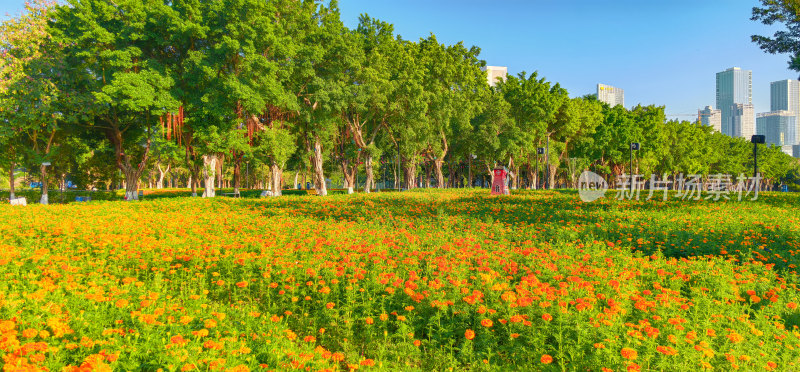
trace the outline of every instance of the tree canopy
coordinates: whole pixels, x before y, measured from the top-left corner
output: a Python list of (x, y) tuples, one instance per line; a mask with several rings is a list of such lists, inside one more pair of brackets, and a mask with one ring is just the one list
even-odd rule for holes
[[(161, 1), (157, 0), (72, 0), (63, 5), (41, 0), (29, 4), (24, 12), (0, 25), (0, 145), (9, 150), (0, 154), (0, 166), (13, 191), (18, 169), (27, 169), (27, 181), (44, 181), (44, 202), (48, 184), (61, 185), (68, 179), (82, 187), (115, 188), (124, 185), (128, 199), (135, 199), (141, 185), (201, 187), (203, 196), (213, 197), (217, 187), (254, 185), (279, 196), (286, 187), (312, 183), (320, 196), (330, 188), (357, 189), (474, 186), (485, 180), (495, 166), (509, 167), (512, 187), (574, 186), (578, 173), (589, 168), (612, 181), (623, 174), (660, 175), (744, 173), (752, 166), (752, 149), (744, 139), (726, 137), (696, 123), (667, 121), (662, 106), (612, 107), (590, 96), (572, 97), (559, 83), (547, 80), (539, 71), (506, 76), (490, 87), (478, 46), (443, 43), (433, 34), (418, 40), (408, 40), (395, 33), (393, 25), (364, 14), (352, 30), (343, 24), (336, 1), (276, 0)], [(794, 2), (764, 0), (752, 17), (767, 24), (784, 23), (788, 27), (771, 38), (753, 37), (766, 51), (791, 53), (799, 72), (797, 7)], [(797, 161), (775, 148), (762, 148), (759, 161), (767, 185), (797, 178)], [(629, 143), (643, 143), (631, 165)]]

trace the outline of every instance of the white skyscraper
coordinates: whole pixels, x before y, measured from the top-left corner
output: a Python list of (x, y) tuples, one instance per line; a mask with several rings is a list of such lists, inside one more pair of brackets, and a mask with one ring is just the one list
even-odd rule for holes
[(703, 125), (707, 126), (711, 126), (715, 131), (720, 132), (721, 130), (721, 111), (718, 109), (713, 109), (712, 106), (707, 106), (703, 109), (698, 111), (698, 121)]
[(796, 117), (795, 113), (785, 110), (780, 110), (764, 113), (759, 113), (756, 120), (757, 124), (757, 134), (765, 136), (765, 140), (767, 144), (773, 144), (781, 148), (787, 154), (792, 155), (792, 145), (797, 144), (797, 132)]
[[(755, 132), (755, 121), (754, 112), (752, 108), (752, 71), (748, 70), (743, 70), (737, 67), (734, 67), (716, 74), (716, 106), (721, 112), (721, 132), (732, 137), (742, 137), (749, 132)], [(736, 117), (735, 112), (740, 116), (748, 116), (746, 117)]]
[(796, 114), (800, 112), (800, 81), (788, 79), (790, 80), (784, 80), (772, 82), (770, 85), (770, 111), (777, 111), (784, 110), (792, 112)]
[(787, 128), (787, 132), (795, 133), (790, 141), (781, 145), (784, 146), (789, 146), (784, 148), (784, 152), (792, 153), (792, 150), (786, 151), (793, 145), (800, 144), (800, 81), (788, 79), (787, 80), (775, 81), (770, 84), (770, 105), (772, 113), (783, 112), (783, 116), (792, 115), (795, 117), (793, 123), (793, 128)]
[(738, 103), (731, 106), (730, 132), (726, 134), (732, 137), (741, 137), (749, 140), (755, 133), (756, 128), (754, 108), (752, 104), (744, 104)]
[(624, 108), (624, 90), (619, 88), (614, 87), (609, 85), (601, 84), (597, 84), (597, 91), (596, 95), (598, 100), (606, 103), (613, 107), (617, 105), (622, 105)]
[(493, 87), (495, 86), (497, 81), (501, 79), (505, 80), (507, 75), (507, 67), (499, 66), (486, 66), (481, 69), (487, 73), (488, 84)]

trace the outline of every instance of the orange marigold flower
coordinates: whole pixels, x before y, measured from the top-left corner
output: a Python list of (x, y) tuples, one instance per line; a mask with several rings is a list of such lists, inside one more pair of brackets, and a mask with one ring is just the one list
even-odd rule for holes
[(549, 322), (550, 321), (554, 318), (548, 313), (544, 313), (542, 316), (542, 319)]
[(770, 361), (769, 363), (768, 361), (765, 367), (766, 370), (773, 370), (777, 368), (777, 364), (774, 362)]
[(413, 344), (415, 345), (413, 346), (419, 347), (421, 345), (421, 341), (419, 340), (414, 340)]
[(798, 306), (797, 304), (793, 302), (788, 302), (786, 306), (790, 309), (793, 310), (797, 308)]
[(656, 348), (658, 352), (659, 352), (665, 355), (675, 355), (678, 353), (677, 352), (674, 348), (667, 346), (657, 346)]
[(25, 330), (22, 333), (23, 337), (27, 338), (31, 338), (35, 337), (40, 333), (35, 329), (30, 328)]
[(367, 317), (365, 320), (366, 323), (371, 325), (372, 323), (373, 325), (374, 321), (372, 317)]
[(637, 359), (638, 354), (636, 350), (629, 348), (624, 348), (622, 349), (621, 350), (621, 356), (626, 359), (633, 360)]
[(726, 336), (730, 342), (735, 343), (736, 343), (740, 342), (744, 340), (744, 337), (741, 335), (735, 332), (734, 332)]
[(552, 356), (551, 356), (547, 354), (543, 354), (540, 359), (541, 363), (546, 364), (550, 364), (553, 360)]
[(518, 338), (520, 335), (517, 333), (511, 333), (510, 336), (511, 337), (514, 339)]
[(327, 302), (329, 303), (325, 303), (327, 304), (325, 305), (327, 309), (331, 309), (336, 305), (332, 302)]
[(237, 287), (242, 288), (246, 287), (248, 284), (248, 282), (246, 281), (240, 281), (242, 282), (237, 282), (236, 285)]
[(375, 364), (374, 360), (372, 359), (366, 359), (360, 362), (360, 364), (364, 366), (374, 366)]
[(489, 326), (490, 328), (493, 324), (492, 320), (488, 319), (484, 319), (481, 321), (481, 325), (488, 328)]
[(475, 338), (475, 333), (473, 330), (469, 329), (465, 331), (465, 338), (469, 340), (471, 340)]

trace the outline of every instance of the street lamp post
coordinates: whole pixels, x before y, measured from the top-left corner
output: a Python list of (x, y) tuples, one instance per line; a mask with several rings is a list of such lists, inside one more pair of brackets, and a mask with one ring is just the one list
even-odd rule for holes
[(539, 161), (540, 155), (544, 155), (545, 153), (545, 148), (539, 147), (538, 149), (537, 147), (536, 166), (536, 170), (537, 182), (536, 187), (538, 190), (540, 182), (542, 181), (538, 180), (539, 174), (538, 165), (539, 167)]
[(753, 174), (754, 180), (757, 175), (758, 171), (757, 154), (757, 146), (759, 143), (764, 144), (765, 142), (765, 136), (763, 135), (753, 135), (751, 138), (751, 142), (753, 143), (754, 147), (753, 146), (754, 164), (754, 170)]
[(633, 176), (633, 151), (635, 150), (639, 150), (640, 148), (640, 143), (635, 142), (631, 142), (633, 143), (630, 143), (630, 162), (631, 182), (630, 180), (631, 186), (631, 193), (633, 193), (634, 189), (634, 182), (635, 180)]

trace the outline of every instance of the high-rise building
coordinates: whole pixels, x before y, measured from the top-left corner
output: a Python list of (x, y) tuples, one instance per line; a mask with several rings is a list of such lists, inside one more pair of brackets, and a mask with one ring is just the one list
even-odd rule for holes
[(752, 104), (744, 104), (739, 103), (731, 105), (730, 127), (728, 135), (732, 137), (741, 137), (749, 140), (755, 133), (756, 130), (754, 108)]
[(791, 145), (800, 144), (800, 81), (788, 79), (787, 80), (775, 81), (770, 84), (770, 93), (771, 111), (776, 112), (782, 110), (788, 111), (795, 116), (795, 125), (794, 132), (796, 135), (794, 143), (789, 143), (786, 145)]
[(793, 145), (792, 147), (793, 153), (793, 157), (798, 158), (800, 158), (800, 144), (796, 145)]
[(773, 144), (780, 147), (788, 154), (792, 155), (792, 145), (797, 144), (797, 132), (796, 117), (795, 113), (785, 110), (779, 110), (765, 113), (759, 113), (757, 116), (757, 134), (765, 136), (765, 140), (767, 144)]
[(507, 67), (499, 66), (486, 66), (481, 69), (487, 73), (488, 84), (493, 87), (495, 86), (497, 81), (501, 79), (505, 80), (507, 75)]
[(775, 81), (770, 84), (770, 111), (776, 111), (785, 110), (796, 114), (800, 113), (800, 81), (788, 79), (788, 80)]
[(707, 106), (703, 109), (698, 111), (698, 121), (703, 125), (707, 126), (711, 126), (715, 131), (720, 132), (721, 130), (721, 111), (718, 109), (713, 109), (712, 106)]
[(601, 84), (597, 84), (597, 91), (596, 96), (599, 101), (604, 102), (613, 107), (617, 105), (621, 105), (624, 107), (624, 89), (614, 87), (609, 85)]
[(742, 130), (746, 128), (748, 124), (753, 124), (752, 129), (754, 132), (754, 118), (735, 118), (734, 111), (738, 110), (741, 115), (745, 115), (748, 110), (744, 106), (750, 105), (750, 114), (753, 114), (752, 105), (752, 71), (748, 70), (743, 70), (737, 67), (734, 67), (716, 74), (716, 106), (721, 112), (721, 133), (731, 136), (739, 137), (743, 134)]

